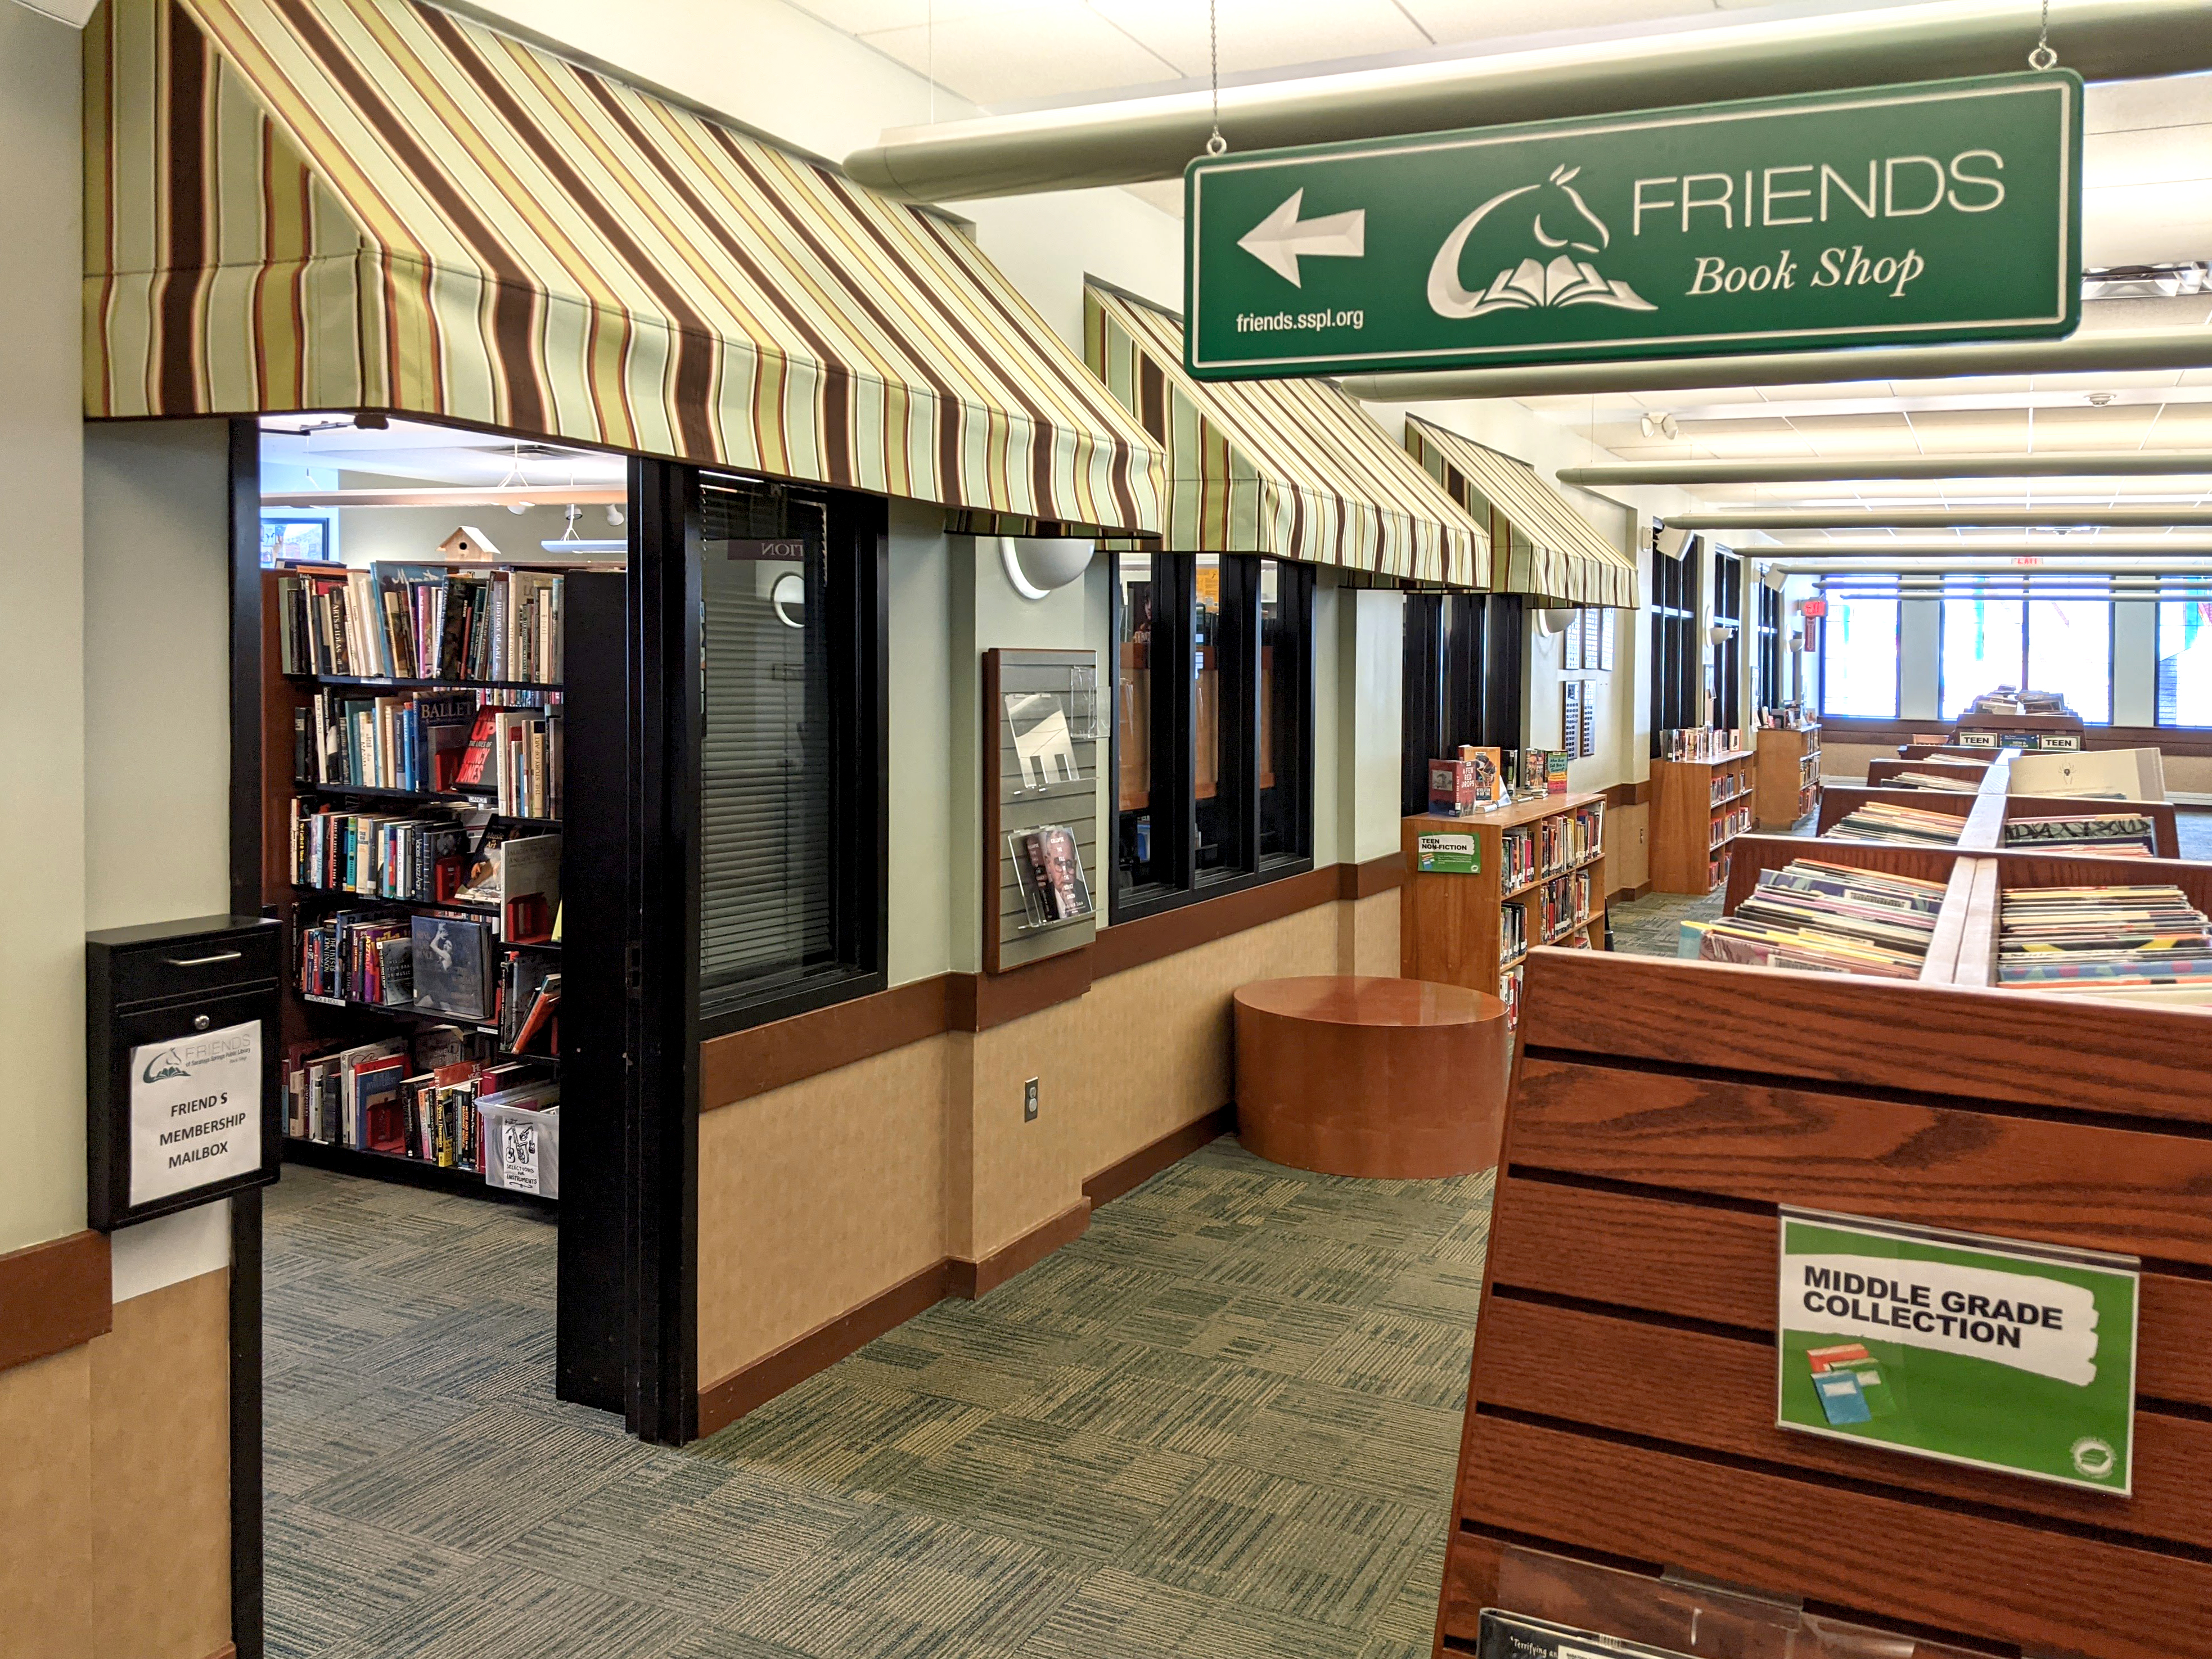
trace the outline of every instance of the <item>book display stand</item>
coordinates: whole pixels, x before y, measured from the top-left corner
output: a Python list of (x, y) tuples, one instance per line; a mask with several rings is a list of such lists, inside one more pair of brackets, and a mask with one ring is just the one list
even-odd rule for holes
[(1756, 750), (1727, 750), (1708, 759), (1650, 762), (1650, 869), (1654, 890), (1674, 894), (1705, 895), (1727, 880), (1732, 842), (1752, 829)]
[[(2203, 1013), (1984, 989), (2004, 886), (2171, 880), (2204, 904), (2212, 872), (2173, 863), (1820, 844), (1817, 857), (1898, 860), (1950, 883), (1958, 952), (1917, 983), (1542, 950), (1532, 955), (1523, 1044), (1510, 1101), (1437, 1630), (1438, 1654), (1475, 1652), (1481, 1608), (1506, 1608), (1685, 1655), (2075, 1655), (2094, 1659), (2204, 1659), (2212, 1654), (2212, 1510), (2201, 1500), (2212, 1462), (2212, 1079), (2203, 1068)], [(1778, 1205), (2137, 1256), (2141, 1261), (2130, 1497), (1777, 1428)], [(1752, 837), (1739, 871), (1768, 842), (1785, 858), (1808, 854), (1806, 841)]]
[(983, 653), (981, 752), (988, 758), (983, 771), (981, 873), (984, 968), (994, 975), (1082, 948), (1096, 937), (1097, 908), (1091, 884), (1098, 868), (1099, 772), (1103, 720), (1097, 656), (1092, 651), (994, 648)]
[(1759, 829), (1787, 828), (1813, 813), (1820, 801), (1820, 728), (1816, 721), (1800, 726), (1758, 729), (1755, 738), (1756, 757), (1754, 818)]
[(1542, 943), (1594, 950), (1604, 943), (1606, 896), (1602, 794), (1584, 793), (1537, 796), (1497, 809), (1455, 817), (1426, 814), (1402, 820), (1401, 842), (1407, 874), (1401, 887), (1401, 974), (1403, 978), (1455, 985), (1501, 998), (1508, 1008), (1509, 1030), (1517, 1024), (1522, 967), (1530, 947)]

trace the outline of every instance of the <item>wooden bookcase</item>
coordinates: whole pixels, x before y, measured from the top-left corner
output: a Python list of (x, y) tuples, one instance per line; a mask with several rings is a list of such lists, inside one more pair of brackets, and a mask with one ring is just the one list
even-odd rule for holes
[[(1422, 815), (1402, 820), (1401, 840), (1407, 872), (1401, 887), (1401, 974), (1407, 978), (1456, 985), (1499, 997), (1508, 1004), (1510, 1021), (1517, 1024), (1522, 969), (1528, 949), (1542, 942), (1540, 918), (1546, 889), (1587, 872), (1588, 911), (1559, 927), (1550, 941), (1595, 949), (1603, 947), (1606, 895), (1602, 793), (1572, 793), (1517, 802), (1500, 810), (1462, 817)], [(1425, 872), (1419, 869), (1419, 841), (1424, 833), (1471, 834), (1477, 839), (1479, 868), (1474, 874)], [(1531, 841), (1540, 855), (1534, 875), (1509, 878), (1505, 855), (1509, 837)], [(1517, 952), (1506, 949), (1508, 906), (1522, 909), (1525, 942)], [(1540, 859), (1549, 824), (1567, 821), (1549, 831), (1567, 849), (1547, 867)], [(1578, 846), (1571, 826), (1579, 818), (1589, 825)]]
[[(1530, 958), (1525, 1028), (1508, 1111), (1437, 1632), (1437, 1655), (1473, 1653), (1479, 1609), (1500, 1606), (1679, 1651), (1761, 1659), (1880, 1652), (1904, 1659), (2070, 1652), (2096, 1659), (2212, 1659), (2212, 1512), (2201, 1499), (2212, 1456), (2212, 1224), (2200, 1196), (2212, 1181), (2212, 1079), (2200, 1062), (2210, 1023), (2203, 1011), (2083, 1003), (2027, 993), (1542, 950)], [(2124, 1499), (1776, 1428), (1777, 1205), (1794, 1205), (2142, 1257), (2133, 1496)], [(1951, 866), (1953, 906), (1989, 927), (1999, 884), (2173, 879), (2204, 905), (2212, 871), (2120, 860), (1860, 848)], [(1666, 1385), (1624, 1384), (1622, 1367), (1656, 1360)], [(1971, 981), (1976, 934), (1954, 964)]]
[[(562, 683), (362, 677), (284, 671), (278, 578), (290, 570), (264, 572), (261, 591), (263, 904), (287, 926), (286, 994), (281, 1020), (283, 1069), (305, 1049), (326, 1050), (447, 1025), (490, 1040), (495, 1060), (515, 1057), (495, 1047), (500, 1033), (496, 1008), (482, 1021), (397, 1004), (370, 1004), (309, 994), (300, 987), (302, 933), (336, 911), (474, 915), (495, 923), (493, 953), (499, 962), (520, 952), (560, 962), (562, 941), (508, 939), (499, 906), (451, 901), (414, 901), (295, 884), (293, 804), (407, 817), (443, 817), (464, 810), (489, 814), (489, 828), (507, 833), (562, 836), (562, 866), (568, 872), (574, 849), (559, 817), (499, 815), (486, 788), (441, 793), (317, 781), (301, 773), (294, 719), (320, 691), (349, 692), (367, 698), (414, 693), (482, 692), (495, 705), (507, 693), (548, 699), (547, 714), (558, 717), (566, 706)], [(556, 1201), (488, 1185), (482, 1170), (285, 1133), (285, 1160), (410, 1185), (552, 1209)], [(517, 562), (458, 564), (433, 559), (402, 562), (410, 568), (461, 571), (558, 569), (566, 578), (572, 608), (587, 601), (618, 617), (622, 615), (622, 577), (599, 566), (538, 566)], [(559, 1056), (534, 1051), (525, 1058), (558, 1068)]]
[(1747, 830), (1754, 785), (1754, 750), (1726, 750), (1708, 760), (1652, 761), (1650, 825), (1650, 867), (1653, 889), (1662, 892), (1703, 896), (1726, 880), (1730, 843)]
[(1753, 820), (1759, 828), (1787, 828), (1815, 811), (1820, 798), (1820, 734), (1817, 721), (1796, 726), (1758, 729), (1755, 738), (1756, 775)]

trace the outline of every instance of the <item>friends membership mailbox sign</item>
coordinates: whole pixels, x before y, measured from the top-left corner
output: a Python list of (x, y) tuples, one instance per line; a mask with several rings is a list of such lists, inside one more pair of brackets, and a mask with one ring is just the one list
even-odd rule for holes
[(1778, 1423), (1780, 1426), (2127, 1496), (2130, 1488), (2139, 1267), (2134, 1258), (1784, 1208), (1780, 1212)]
[(1249, 378), (2063, 336), (2079, 324), (2081, 81), (2058, 70), (1199, 159), (1186, 173), (1188, 366), (1200, 378)]

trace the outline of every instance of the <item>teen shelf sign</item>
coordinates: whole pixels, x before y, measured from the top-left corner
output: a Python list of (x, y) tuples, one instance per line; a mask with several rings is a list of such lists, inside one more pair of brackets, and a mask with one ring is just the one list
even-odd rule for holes
[(2067, 335), (2080, 322), (2081, 79), (2059, 70), (1772, 99), (1198, 159), (1186, 170), (1188, 367), (1200, 378), (1231, 379)]
[(1778, 1424), (1785, 1429), (1869, 1443), (1935, 1458), (2125, 1495), (2130, 1491), (2138, 1275), (2135, 1259), (1784, 1208), (1780, 1212)]

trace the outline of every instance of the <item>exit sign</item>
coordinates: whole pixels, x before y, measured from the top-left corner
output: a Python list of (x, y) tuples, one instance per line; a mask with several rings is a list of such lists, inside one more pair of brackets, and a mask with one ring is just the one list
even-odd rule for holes
[(2066, 335), (2079, 324), (2081, 81), (2061, 70), (1798, 96), (1195, 160), (1186, 172), (1188, 367), (1201, 378), (1232, 379)]

